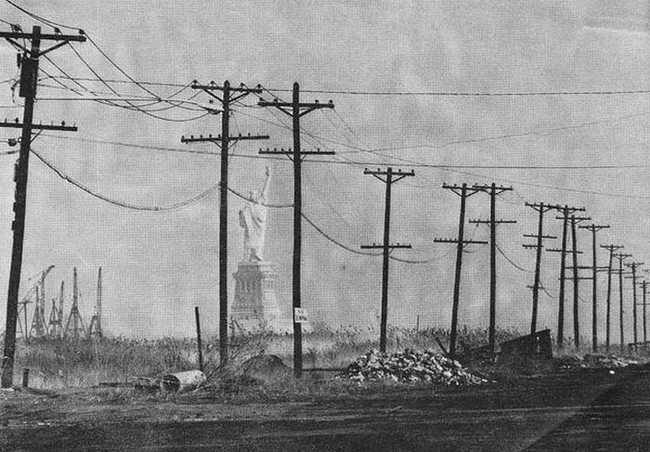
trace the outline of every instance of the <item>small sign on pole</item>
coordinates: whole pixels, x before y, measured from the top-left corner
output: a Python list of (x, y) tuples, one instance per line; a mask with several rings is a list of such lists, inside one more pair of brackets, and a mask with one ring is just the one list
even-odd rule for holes
[(294, 308), (294, 322), (297, 323), (307, 323), (308, 319), (307, 310), (303, 308)]

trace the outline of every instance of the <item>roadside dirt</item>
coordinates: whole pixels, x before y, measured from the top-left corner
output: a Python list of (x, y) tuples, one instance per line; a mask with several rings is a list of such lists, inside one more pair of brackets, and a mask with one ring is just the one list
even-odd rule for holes
[[(206, 392), (168, 397), (135, 397), (125, 389), (92, 389), (54, 393), (28, 391), (0, 393), (1, 412), (0, 443), (2, 451), (173, 450), (262, 450), (267, 451), (346, 450), (475, 450), (479, 451), (536, 450), (621, 450), (605, 443), (618, 440), (650, 441), (650, 419), (649, 372), (644, 369), (611, 371), (601, 369), (573, 371), (482, 386), (443, 389), (384, 387), (339, 394), (255, 401), (245, 397), (222, 398)], [(602, 449), (589, 440), (593, 437), (605, 442)], [(588, 434), (591, 423), (595, 423), (598, 436)], [(620, 431), (608, 432), (608, 425)]]

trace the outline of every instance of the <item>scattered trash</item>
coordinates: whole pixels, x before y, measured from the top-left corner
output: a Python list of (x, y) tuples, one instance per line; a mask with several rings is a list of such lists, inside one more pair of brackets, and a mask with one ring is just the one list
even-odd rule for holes
[(173, 392), (184, 392), (196, 389), (199, 385), (207, 380), (206, 374), (199, 370), (190, 370), (192, 371), (179, 372), (177, 373), (164, 375), (161, 380), (160, 385), (163, 390)]
[(614, 369), (627, 367), (631, 365), (637, 365), (640, 363), (636, 360), (627, 358), (619, 357), (615, 355), (591, 354), (585, 354), (584, 357), (574, 355), (558, 358), (561, 369), (583, 368), (594, 369)]
[(391, 380), (396, 382), (405, 383), (423, 382), (442, 385), (475, 385), (488, 382), (464, 369), (459, 362), (445, 357), (431, 350), (421, 351), (408, 349), (390, 355), (374, 350), (360, 357), (345, 370), (337, 378), (346, 378), (360, 382), (370, 381)]

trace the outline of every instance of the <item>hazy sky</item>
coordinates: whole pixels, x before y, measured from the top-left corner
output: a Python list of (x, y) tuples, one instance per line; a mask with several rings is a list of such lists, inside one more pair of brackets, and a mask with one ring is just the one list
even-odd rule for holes
[[(54, 21), (83, 29), (126, 73), (141, 81), (189, 84), (192, 80), (260, 84), (287, 101), (294, 80), (305, 90), (384, 92), (527, 92), (647, 90), (648, 78), (647, 2), (547, 1), (542, 2), (424, 1), (327, 2), (305, 1), (33, 1), (16, 0), (26, 9)], [(536, 215), (524, 201), (586, 206), (589, 217), (613, 227), (600, 233), (601, 243), (620, 243), (640, 261), (650, 258), (648, 175), (648, 128), (650, 94), (478, 97), (304, 93), (305, 101), (333, 99), (337, 109), (317, 111), (303, 118), (303, 148), (319, 147), (337, 150), (337, 157), (309, 158), (304, 167), (304, 213), (334, 239), (351, 248), (382, 240), (384, 185), (362, 172), (365, 165), (414, 169), (417, 176), (394, 185), (392, 240), (414, 245), (412, 251), (394, 251), (400, 258), (431, 261), (421, 265), (391, 262), (389, 322), (413, 327), (419, 314), (421, 326), (449, 326), (455, 252), (453, 245), (433, 244), (434, 237), (456, 237), (459, 197), (441, 188), (442, 183), (500, 183), (515, 189), (499, 198), (498, 216), (520, 222), (499, 227), (500, 248), (514, 263), (531, 271), (535, 252), (523, 250), (523, 233), (535, 233)], [(22, 294), (32, 285), (27, 279), (53, 263), (56, 267), (48, 277), (48, 299), (54, 296), (62, 279), (71, 287), (73, 266), (79, 268), (82, 313), (90, 320), (98, 266), (104, 267), (104, 329), (110, 334), (139, 336), (192, 335), (194, 305), (201, 306), (206, 332), (217, 331), (218, 193), (172, 212), (137, 212), (107, 203), (78, 190), (32, 156), (30, 167)], [(77, 123), (78, 133), (43, 133), (32, 147), (65, 174), (104, 196), (143, 206), (170, 205), (201, 193), (218, 181), (219, 157), (106, 144), (99, 141), (217, 152), (216, 146), (180, 144), (181, 135), (220, 133), (220, 116), (188, 121), (200, 113), (172, 108), (154, 113), (172, 122), (86, 100), (51, 100), (80, 97), (50, 80), (40, 81), (35, 121)], [(304, 224), (303, 302), (312, 320), (338, 324), (375, 325), (379, 311), (381, 258), (355, 255), (336, 246)], [(234, 132), (269, 133), (268, 143), (240, 143), (231, 162), (231, 187), (245, 194), (262, 184), (266, 163), (274, 172), (269, 201), (280, 205), (292, 202), (292, 172), (289, 160), (256, 160), (258, 147), (291, 147), (290, 122), (278, 112), (253, 107), (258, 99), (251, 97), (233, 113)], [(518, 269), (499, 256), (499, 325), (527, 330), (530, 316), (532, 274)], [(465, 255), (460, 323), (487, 327), (488, 247), (471, 247)], [(265, 254), (278, 269), (278, 298), (283, 312), (289, 315), (291, 279), (291, 209), (270, 210)], [(6, 293), (10, 259), (14, 156), (0, 156), (0, 264), (0, 294)], [(73, 46), (93, 70), (107, 80), (126, 80), (90, 42)], [(74, 77), (96, 78), (70, 47), (50, 53), (51, 60)], [(244, 201), (230, 196), (230, 273), (241, 258), (242, 234), (236, 216)], [(559, 254), (544, 253), (542, 281), (552, 295), (557, 294)], [(12, 99), (10, 82), (0, 84), (0, 105), (7, 118), (22, 117), (21, 98)], [(16, 76), (15, 50), (4, 42), (0, 46), (0, 82)], [(541, 296), (540, 326), (555, 328), (557, 297)], [(2, 1), (0, 17), (29, 31), (36, 22)], [(488, 196), (479, 193), (468, 200), (467, 219), (489, 215)], [(425, 168), (420, 164), (514, 166), (519, 168)], [(581, 264), (590, 263), (588, 232), (580, 231)], [(111, 84), (118, 93), (149, 96), (135, 85)], [(177, 92), (178, 86), (148, 86), (163, 98)], [(467, 226), (467, 236), (485, 240), (488, 228)], [(102, 83), (82, 81), (84, 88), (112, 96)], [(546, 232), (560, 234), (560, 222), (548, 215)], [(49, 75), (62, 75), (48, 60), (40, 64)], [(589, 326), (589, 303), (582, 303), (584, 332)], [(590, 300), (590, 283), (581, 284), (582, 299)], [(16, 129), (2, 129), (1, 138), (19, 136)], [(177, 96), (184, 100), (197, 93), (188, 88)], [(558, 165), (584, 168), (539, 169)], [(84, 90), (70, 81), (60, 80), (72, 88)], [(208, 102), (203, 93), (192, 100)]]

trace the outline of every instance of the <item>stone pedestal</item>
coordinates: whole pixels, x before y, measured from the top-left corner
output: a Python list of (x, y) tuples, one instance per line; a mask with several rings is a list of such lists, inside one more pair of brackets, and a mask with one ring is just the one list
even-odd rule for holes
[(283, 333), (291, 331), (292, 327), (291, 319), (282, 319), (277, 302), (275, 288), (275, 281), (277, 276), (270, 262), (258, 261), (240, 262), (237, 271), (233, 275), (236, 282), (234, 300), (231, 310), (231, 327), (234, 334), (238, 334), (263, 330), (269, 330)]

